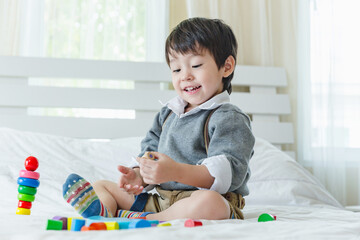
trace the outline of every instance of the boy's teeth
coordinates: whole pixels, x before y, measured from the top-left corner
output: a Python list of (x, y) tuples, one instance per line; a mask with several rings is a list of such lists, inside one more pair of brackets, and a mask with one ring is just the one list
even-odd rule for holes
[(186, 91), (192, 91), (198, 88), (199, 87), (189, 87), (184, 90)]

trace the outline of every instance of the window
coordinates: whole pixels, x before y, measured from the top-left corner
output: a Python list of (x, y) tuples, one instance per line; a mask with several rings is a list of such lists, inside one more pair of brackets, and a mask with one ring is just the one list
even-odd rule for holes
[[(24, 11), (23, 20), (25, 24), (22, 33), (23, 39), (29, 44), (23, 44), (23, 52), (25, 56), (41, 56), (59, 58), (73, 58), (107, 60), (134, 61), (164, 61), (163, 48), (168, 28), (167, 11), (167, 0), (66, 0), (62, 1), (50, 0), (39, 0), (23, 6)], [(125, 118), (134, 118), (135, 113), (131, 110), (111, 109), (39, 108), (29, 108), (27, 112), (31, 115), (62, 116), (67, 117), (92, 117)], [(29, 79), (29, 84), (40, 86), (92, 88), (134, 89), (134, 83), (130, 81), (82, 79), (54, 79), (43, 78), (39, 79)]]
[(312, 147), (323, 147), (330, 146), (338, 148), (360, 148), (360, 80), (359, 63), (358, 59), (360, 55), (360, 31), (357, 30), (360, 19), (358, 12), (360, 8), (360, 2), (355, 0), (343, 0), (323, 1), (320, 0), (316, 1), (311, 1), (310, 14), (310, 34), (311, 38), (310, 42), (311, 62), (310, 70), (312, 106), (311, 104)]

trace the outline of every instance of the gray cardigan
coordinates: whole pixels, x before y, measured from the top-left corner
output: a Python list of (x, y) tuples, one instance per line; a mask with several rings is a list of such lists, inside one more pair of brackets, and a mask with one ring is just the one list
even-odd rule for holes
[[(206, 154), (204, 139), (204, 126), (207, 118), (211, 110), (202, 110), (194, 114), (180, 118), (175, 114), (170, 115), (163, 126), (165, 120), (171, 111), (168, 107), (164, 106), (155, 118), (152, 127), (148, 132), (141, 144), (141, 156), (147, 151), (156, 151), (167, 155), (178, 162), (196, 165), (201, 164), (206, 158), (219, 155), (225, 155), (231, 166), (232, 176), (231, 185), (228, 191), (238, 193), (244, 196), (249, 194), (247, 183), (250, 176), (249, 161), (253, 154), (253, 150), (255, 139), (252, 133), (249, 117), (237, 107), (229, 103), (221, 105), (211, 116), (208, 127), (210, 141), (208, 150), (208, 154)], [(168, 182), (160, 184), (163, 189), (170, 190), (193, 190), (198, 188), (176, 182)]]

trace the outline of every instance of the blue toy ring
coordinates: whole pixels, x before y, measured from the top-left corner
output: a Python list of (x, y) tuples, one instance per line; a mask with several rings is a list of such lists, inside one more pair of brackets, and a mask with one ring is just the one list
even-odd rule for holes
[(18, 184), (21, 185), (31, 187), (37, 188), (38, 187), (40, 183), (39, 180), (27, 178), (19, 177), (17, 181)]

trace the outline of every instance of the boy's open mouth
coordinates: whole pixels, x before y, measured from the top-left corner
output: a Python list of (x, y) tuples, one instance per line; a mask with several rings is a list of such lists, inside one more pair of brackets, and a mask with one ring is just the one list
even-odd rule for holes
[(200, 87), (201, 89), (201, 86), (198, 86), (194, 87), (188, 87), (184, 88), (184, 91), (189, 92), (195, 91), (199, 89)]

